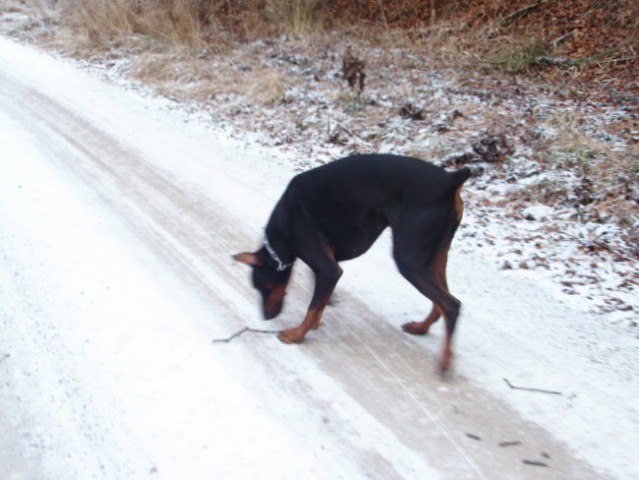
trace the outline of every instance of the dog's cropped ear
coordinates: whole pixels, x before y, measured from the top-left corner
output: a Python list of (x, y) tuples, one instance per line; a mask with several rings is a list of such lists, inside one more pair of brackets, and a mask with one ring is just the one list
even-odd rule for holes
[(263, 263), (258, 256), (253, 253), (246, 252), (233, 255), (233, 258), (238, 261), (246, 264), (252, 266), (262, 266)]

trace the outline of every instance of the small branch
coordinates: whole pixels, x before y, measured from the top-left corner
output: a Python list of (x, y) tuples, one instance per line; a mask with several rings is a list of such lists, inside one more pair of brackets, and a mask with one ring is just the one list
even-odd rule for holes
[(622, 63), (631, 61), (635, 61), (637, 58), (637, 56), (628, 56), (630, 57), (625, 57), (612, 59), (608, 60), (602, 60), (596, 62), (602, 64), (618, 63)]
[(550, 41), (550, 43), (555, 49), (561, 44), (566, 41), (566, 40), (574, 37), (574, 31), (570, 31)]
[(514, 20), (516, 20), (525, 16), (537, 9), (546, 3), (551, 0), (542, 0), (537, 3), (526, 6), (520, 9), (500, 20), (496, 24), (498, 28), (502, 26), (506, 25)]
[(214, 343), (229, 343), (236, 338), (247, 332), (251, 333), (266, 334), (276, 334), (280, 331), (270, 330), (266, 330), (254, 329), (249, 327), (246, 327), (226, 338), (214, 339), (211, 341)]
[(504, 380), (508, 386), (512, 389), (530, 391), (534, 392), (550, 394), (557, 395), (562, 395), (562, 392), (542, 389), (526, 387), (516, 386), (510, 383), (509, 379), (504, 378)]
[(498, 443), (499, 447), (510, 447), (522, 445), (522, 442), (520, 441), (503, 441), (503, 442)]
[(531, 466), (544, 467), (549, 467), (548, 463), (537, 461), (523, 459), (522, 462), (523, 464)]

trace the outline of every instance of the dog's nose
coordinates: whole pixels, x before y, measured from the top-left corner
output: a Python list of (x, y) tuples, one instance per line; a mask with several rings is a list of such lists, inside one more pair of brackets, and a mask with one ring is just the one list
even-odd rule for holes
[(282, 307), (282, 302), (277, 302), (269, 301), (264, 304), (264, 308), (263, 315), (265, 320), (270, 320), (278, 316), (281, 311)]

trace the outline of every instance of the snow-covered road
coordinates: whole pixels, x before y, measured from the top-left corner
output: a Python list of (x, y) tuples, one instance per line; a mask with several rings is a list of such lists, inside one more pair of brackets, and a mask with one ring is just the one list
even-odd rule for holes
[[(213, 343), (247, 326), (277, 329), (298, 323), (309, 299), (309, 275), (299, 267), (282, 316), (274, 322), (262, 323), (246, 269), (231, 260), (231, 254), (255, 247), (270, 210), (295, 168), (294, 160), (255, 145), (250, 138), (230, 137), (205, 123), (202, 112), (176, 110), (169, 102), (145, 97), (60, 61), (0, 38), (0, 479), (75, 479), (346, 478), (405, 479), (636, 478), (639, 474), (635, 451), (639, 443), (638, 341), (609, 322), (563, 302), (550, 284), (497, 269), (458, 241), (451, 254), (450, 285), (464, 304), (456, 346), (455, 370), (450, 380), (439, 379), (435, 366), (443, 338), (439, 326), (428, 338), (412, 338), (399, 331), (403, 321), (422, 318), (430, 306), (394, 271), (386, 235), (367, 256), (345, 265), (335, 305), (326, 311), (324, 325), (301, 345), (284, 346), (271, 335), (246, 334), (228, 343)], [(517, 385), (560, 391), (561, 395), (510, 389), (503, 378)]]

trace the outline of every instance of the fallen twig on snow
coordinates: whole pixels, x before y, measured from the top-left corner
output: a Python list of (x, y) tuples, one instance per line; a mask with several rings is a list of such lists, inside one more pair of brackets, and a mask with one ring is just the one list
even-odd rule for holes
[(276, 334), (280, 331), (270, 330), (266, 330), (254, 329), (249, 327), (245, 327), (227, 338), (213, 339), (212, 343), (230, 343), (234, 339), (247, 332), (253, 333), (266, 334)]
[(531, 466), (545, 467), (549, 467), (549, 464), (548, 464), (544, 462), (529, 460), (524, 459), (522, 462), (523, 464)]
[(501, 447), (509, 447), (522, 445), (522, 442), (520, 441), (504, 441), (497, 444)]
[(530, 391), (541, 393), (551, 394), (558, 395), (562, 395), (562, 392), (543, 389), (527, 387), (516, 386), (510, 383), (509, 379), (504, 378), (504, 380), (508, 386), (512, 389)]

